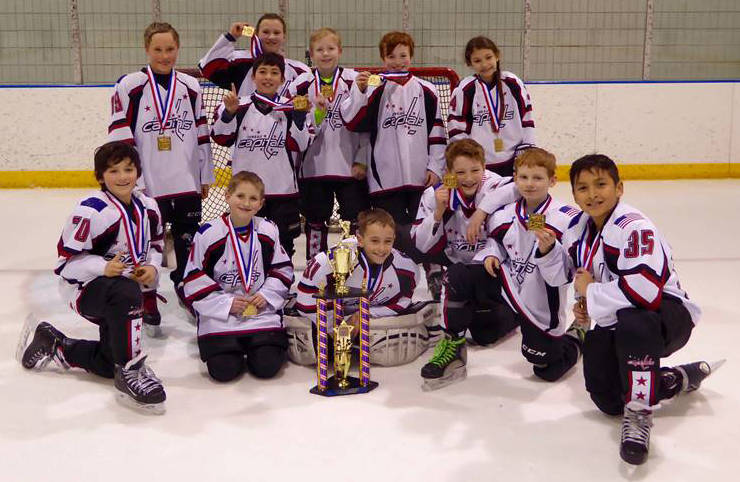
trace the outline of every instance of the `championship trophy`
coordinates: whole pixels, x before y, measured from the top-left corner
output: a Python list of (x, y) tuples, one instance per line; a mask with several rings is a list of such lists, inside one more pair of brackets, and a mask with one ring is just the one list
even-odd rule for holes
[[(333, 283), (321, 290), (315, 295), (317, 306), (317, 385), (309, 391), (314, 394), (325, 396), (347, 395), (368, 392), (377, 387), (378, 383), (370, 380), (369, 345), (370, 341), (369, 322), (369, 301), (365, 281), (361, 289), (346, 287), (346, 282), (357, 263), (358, 253), (356, 246), (346, 240), (350, 235), (350, 222), (340, 221), (343, 232), (340, 242), (330, 250), (329, 256), (333, 274)], [(359, 378), (348, 375), (351, 367), (352, 333), (355, 328), (344, 320), (344, 300), (359, 298), (360, 326), (360, 337)], [(334, 316), (334, 366), (333, 376), (329, 377), (329, 367), (327, 307), (329, 301), (333, 302)]]

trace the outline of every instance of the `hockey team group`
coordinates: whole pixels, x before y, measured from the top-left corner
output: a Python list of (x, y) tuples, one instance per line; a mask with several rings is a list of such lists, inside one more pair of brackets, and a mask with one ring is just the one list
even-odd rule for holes
[[(109, 141), (94, 152), (94, 171), (101, 188), (81, 198), (62, 229), (55, 272), (71, 309), (99, 327), (100, 340), (72, 339), (47, 322), (29, 321), (21, 334), (17, 356), (26, 369), (41, 369), (51, 362), (65, 369), (78, 368), (113, 380), (118, 398), (134, 408), (164, 413), (165, 385), (145, 362), (142, 335), (161, 336), (162, 318), (157, 308), (166, 225), (172, 234), (176, 266), (169, 274), (182, 307), (196, 320), (199, 354), (213, 380), (226, 383), (246, 372), (260, 378), (273, 378), (289, 360), (299, 364), (316, 364), (316, 294), (334, 281), (327, 227), (337, 198), (340, 218), (350, 222), (357, 259), (345, 285), (367, 288), (371, 321), (370, 363), (388, 366), (410, 363), (431, 346), (434, 351), (420, 373), (423, 390), (435, 390), (466, 378), (467, 344), (491, 345), (520, 329), (522, 359), (540, 379), (555, 383), (582, 359), (587, 394), (604, 414), (622, 415), (621, 458), (633, 465), (647, 460), (653, 411), (659, 402), (693, 390), (722, 362), (661, 366), (661, 359), (685, 346), (702, 312), (681, 288), (668, 243), (644, 213), (620, 200), (624, 189), (616, 163), (605, 154), (588, 154), (574, 161), (569, 169), (574, 205), (553, 198), (548, 191), (557, 183), (555, 155), (536, 145), (531, 99), (522, 80), (500, 67), (501, 52), (487, 36), (472, 37), (464, 50), (465, 63), (474, 71), (453, 90), (445, 130), (436, 85), (410, 74), (415, 42), (406, 32), (389, 32), (379, 41), (382, 74), (340, 67), (341, 37), (333, 28), (320, 28), (309, 37), (312, 68), (283, 56), (287, 25), (278, 14), (264, 14), (255, 26), (236, 21), (215, 43), (198, 64), (204, 77), (227, 91), (209, 127), (198, 80), (174, 69), (180, 44), (178, 32), (168, 23), (152, 23), (143, 34), (148, 66), (119, 79), (112, 94)], [(215, 180), (210, 141), (233, 149), (226, 213), (201, 225), (201, 205)], [(306, 242), (306, 270), (294, 275), (292, 257), (303, 223)], [(426, 276), (431, 302), (411, 302), (422, 272)], [(345, 321), (357, 328), (360, 322), (357, 300), (344, 303)], [(576, 297), (570, 326), (567, 291), (572, 283)], [(244, 49), (235, 48), (241, 37), (248, 41)]]

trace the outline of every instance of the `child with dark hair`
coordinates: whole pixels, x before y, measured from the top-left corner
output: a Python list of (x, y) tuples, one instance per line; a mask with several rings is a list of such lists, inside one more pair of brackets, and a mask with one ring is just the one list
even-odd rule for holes
[(156, 289), (161, 265), (163, 233), (156, 201), (134, 190), (142, 170), (137, 150), (125, 142), (109, 142), (95, 151), (95, 175), (102, 189), (83, 198), (67, 220), (57, 247), (59, 257), (55, 271), (60, 278), (60, 289), (72, 309), (99, 327), (100, 341), (68, 338), (49, 323), (29, 320), (21, 335), (18, 354), (24, 369), (43, 368), (51, 361), (63, 369), (77, 367), (106, 378), (113, 378), (119, 399), (128, 405), (163, 414), (166, 395), (161, 383), (147, 365), (141, 346), (142, 332), (142, 294)]
[[(256, 89), (253, 73), (255, 68), (254, 63), (258, 57), (265, 53), (284, 55), (287, 28), (284, 19), (277, 13), (266, 13), (260, 17), (255, 28), (245, 22), (236, 22), (231, 25), (228, 32), (220, 36), (213, 46), (199, 62), (199, 67), (203, 75), (221, 88), (228, 90), (234, 86), (239, 96), (244, 97), (251, 95)], [(285, 58), (285, 68), (284, 77), (275, 90), (281, 95), (287, 95), (291, 83), (300, 75), (310, 70), (303, 62)], [(235, 50), (236, 42), (241, 37), (246, 37), (251, 46), (245, 50)]]
[(285, 63), (282, 57), (273, 53), (265, 53), (255, 61), (252, 73), (256, 89), (252, 94), (240, 98), (235, 87), (223, 97), (223, 102), (216, 111), (212, 128), (212, 138), (218, 144), (229, 147), (233, 146), (232, 169), (233, 174), (246, 170), (256, 173), (264, 183), (265, 203), (258, 214), (275, 222), (279, 228), (281, 244), (292, 258), (294, 250), (294, 239), (300, 235), (300, 223), (298, 201), (299, 194), (296, 175), (297, 164), (302, 152), (308, 147), (311, 136), (306, 121), (306, 110), (295, 109), (288, 99), (279, 95), (277, 91), (284, 79)]
[(486, 168), (504, 176), (512, 176), (514, 160), (519, 151), (535, 144), (535, 128), (532, 112), (532, 105), (529, 94), (521, 79), (512, 73), (500, 69), (501, 53), (495, 43), (485, 36), (477, 36), (468, 41), (465, 50), (465, 63), (475, 71), (475, 75), (469, 76), (462, 80), (452, 93), (447, 126), (451, 142), (468, 137), (474, 139), (485, 148)]
[(642, 464), (647, 460), (653, 411), (660, 402), (682, 393), (698, 389), (701, 383), (720, 363), (711, 364), (703, 361), (672, 367), (661, 367), (661, 360), (685, 346), (702, 312), (681, 287), (673, 262), (670, 245), (645, 214), (621, 201), (624, 189), (616, 164), (606, 155), (594, 154), (577, 159), (571, 166), (570, 178), (574, 199), (584, 212), (574, 218), (560, 243), (553, 234), (543, 233), (538, 236), (538, 250), (535, 260), (546, 282), (553, 287), (573, 282), (579, 301), (574, 308), (575, 318), (589, 324), (592, 319), (596, 326), (586, 334), (583, 350), (584, 373), (586, 388), (597, 407), (607, 415), (623, 415), (620, 455), (629, 464)]

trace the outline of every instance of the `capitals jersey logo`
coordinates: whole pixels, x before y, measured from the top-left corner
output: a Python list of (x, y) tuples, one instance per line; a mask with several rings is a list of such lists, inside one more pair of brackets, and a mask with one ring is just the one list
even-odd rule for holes
[[(194, 124), (193, 120), (187, 118), (189, 112), (180, 110), (183, 99), (178, 99), (175, 104), (175, 107), (169, 117), (164, 128), (164, 131), (172, 131), (182, 142), (187, 131), (191, 130)], [(160, 132), (161, 128), (160, 122), (155, 114), (155, 118), (143, 124), (142, 128), (142, 132), (146, 133), (153, 132)]]
[(245, 149), (251, 152), (256, 150), (264, 153), (266, 159), (269, 159), (280, 153), (280, 151), (285, 149), (285, 140), (282, 132), (276, 135), (276, 131), (278, 126), (278, 122), (274, 122), (269, 134), (266, 136), (251, 136), (238, 142), (237, 148)]
[(535, 271), (536, 265), (527, 260), (516, 259), (512, 258), (511, 263), (511, 267), (510, 272), (513, 277), (515, 277), (518, 283), (521, 284), (523, 283), (527, 275)]
[[(219, 276), (218, 281), (220, 284), (230, 286), (233, 288), (241, 284), (241, 279), (238, 271), (234, 270), (225, 273)], [(249, 286), (254, 286), (258, 280), (261, 274), (258, 270), (255, 269), (252, 274), (252, 278)]]
[[(424, 119), (415, 112), (420, 96), (413, 98), (409, 107), (406, 111), (393, 111), (391, 115), (387, 117), (383, 120), (381, 125), (383, 129), (397, 128), (400, 126), (407, 126), (409, 135), (414, 135), (416, 131), (415, 127), (421, 127), (424, 123)], [(386, 109), (390, 110), (392, 106), (386, 103)]]
[[(477, 108), (473, 116), (473, 124), (479, 126), (490, 125), (491, 121), (491, 117), (486, 105), (478, 103), (475, 104)], [(504, 113), (502, 119), (500, 119), (500, 126), (503, 127), (506, 125), (505, 121), (513, 120), (514, 116), (514, 111), (508, 104), (504, 104)]]
[(339, 112), (339, 107), (341, 104), (344, 94), (338, 94), (333, 102), (327, 107), (327, 111), (323, 123), (328, 125), (331, 129), (336, 130), (341, 129), (344, 125)]

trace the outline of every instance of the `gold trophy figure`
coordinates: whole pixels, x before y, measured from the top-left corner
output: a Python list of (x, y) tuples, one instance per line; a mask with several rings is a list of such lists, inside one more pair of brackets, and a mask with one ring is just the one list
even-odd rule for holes
[(349, 325), (343, 320), (340, 325), (334, 327), (334, 371), (337, 382), (337, 386), (341, 389), (345, 389), (349, 388), (350, 384), (348, 380), (349, 372), (351, 364), (351, 358), (352, 338), (353, 326)]

